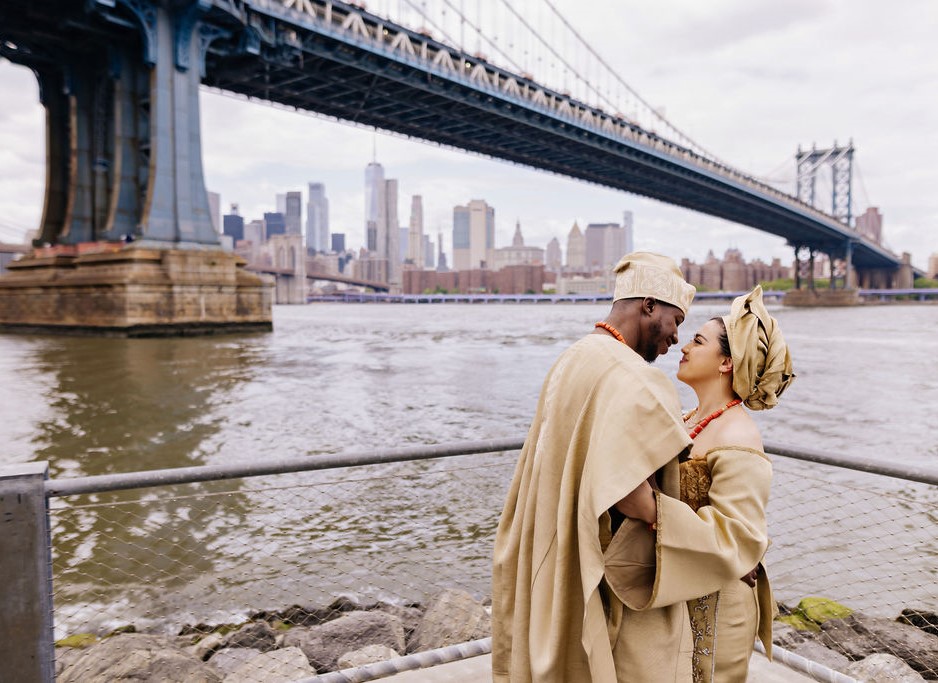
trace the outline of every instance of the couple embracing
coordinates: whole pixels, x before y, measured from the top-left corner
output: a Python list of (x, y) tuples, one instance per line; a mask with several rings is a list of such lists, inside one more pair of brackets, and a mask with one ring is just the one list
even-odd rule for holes
[(682, 417), (676, 391), (663, 372), (649, 365), (672, 346), (695, 293), (671, 258), (638, 251), (625, 256), (616, 267), (615, 294), (610, 314), (560, 356), (548, 374), (510, 488), (496, 536), (493, 575), (493, 679), (498, 683), (728, 682), (745, 681), (755, 637), (771, 652), (771, 624), (775, 609), (762, 561), (768, 542), (765, 514), (772, 471), (757, 428), (745, 409), (771, 409), (793, 378), (790, 356), (777, 324), (764, 307), (760, 287), (733, 302), (729, 315), (707, 321), (683, 347), (677, 377), (695, 390), (698, 407)]

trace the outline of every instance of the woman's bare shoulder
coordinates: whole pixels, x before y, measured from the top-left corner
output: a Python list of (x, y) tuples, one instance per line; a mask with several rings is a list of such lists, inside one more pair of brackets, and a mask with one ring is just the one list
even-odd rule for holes
[(738, 446), (763, 451), (763, 444), (758, 427), (749, 415), (740, 410), (726, 415), (713, 423), (719, 427), (713, 435), (713, 442), (729, 446)]

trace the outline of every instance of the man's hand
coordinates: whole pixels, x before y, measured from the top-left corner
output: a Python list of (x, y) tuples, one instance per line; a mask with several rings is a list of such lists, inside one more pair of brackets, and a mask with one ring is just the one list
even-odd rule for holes
[(649, 524), (655, 524), (657, 520), (657, 508), (656, 499), (652, 488), (648, 481), (644, 481), (634, 490), (615, 504), (615, 508), (626, 517), (639, 519)]
[(740, 579), (742, 581), (751, 587), (755, 586), (759, 571), (759, 565), (758, 565)]

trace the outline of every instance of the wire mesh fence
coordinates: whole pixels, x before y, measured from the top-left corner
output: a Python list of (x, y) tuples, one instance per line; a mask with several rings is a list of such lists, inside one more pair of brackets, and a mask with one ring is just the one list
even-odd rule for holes
[[(483, 638), (491, 633), (486, 608), (490, 592), (491, 548), (503, 500), (514, 467), (515, 451), (440, 459), (76, 495), (50, 499), (57, 668), (61, 681), (85, 681), (117, 662), (135, 666), (151, 680), (288, 681)], [(783, 647), (820, 661), (830, 652), (829, 667), (840, 669), (872, 652), (893, 653), (928, 679), (938, 680), (937, 582), (938, 487), (775, 456), (775, 473), (769, 516), (773, 544), (765, 560), (776, 597), (806, 630), (779, 629)], [(856, 612), (821, 624), (816, 597), (830, 599)], [(894, 621), (903, 614), (914, 626)]]

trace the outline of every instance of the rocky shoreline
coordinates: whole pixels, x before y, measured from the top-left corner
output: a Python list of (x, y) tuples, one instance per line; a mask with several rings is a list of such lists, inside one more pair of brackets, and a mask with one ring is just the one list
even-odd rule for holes
[[(322, 608), (298, 607), (250, 614), (243, 624), (185, 625), (176, 636), (137, 633), (130, 626), (101, 637), (91, 634), (77, 634), (56, 642), (56, 680), (60, 683), (92, 683), (119, 680), (200, 683), (286, 682), (487, 637), (492, 633), (488, 606), (461, 590), (447, 590), (433, 596), (425, 605), (361, 604), (343, 597)], [(781, 604), (772, 639), (778, 646), (865, 682), (938, 680), (938, 615), (924, 610), (906, 609), (895, 619), (866, 616), (825, 598), (805, 598), (794, 609)]]

